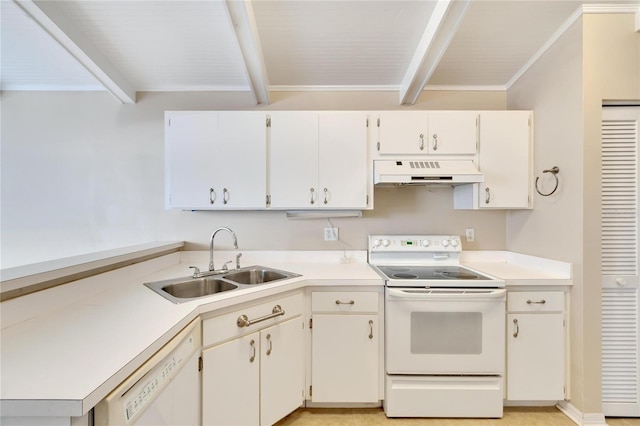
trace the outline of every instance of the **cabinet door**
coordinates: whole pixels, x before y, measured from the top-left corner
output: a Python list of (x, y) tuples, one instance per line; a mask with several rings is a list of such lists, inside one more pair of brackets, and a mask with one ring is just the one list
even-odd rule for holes
[(564, 348), (565, 336), (563, 318), (562, 312), (555, 314), (507, 314), (507, 400), (564, 400), (565, 371), (564, 366), (565, 353)]
[(530, 137), (531, 139), (530, 120), (531, 115), (529, 111), (491, 111), (480, 113), (480, 134), (479, 167), (484, 176), (484, 182), (478, 185), (479, 191), (478, 198), (479, 208), (530, 208), (531, 172)]
[(318, 112), (271, 112), (270, 142), (269, 191), (271, 197), (271, 208), (314, 208), (318, 206), (319, 196), (317, 189), (318, 183)]
[(259, 332), (246, 336), (203, 351), (202, 392), (202, 415), (203, 425), (259, 425), (259, 407), (260, 339)]
[(313, 315), (312, 344), (312, 364), (311, 368), (312, 394), (311, 398), (313, 402), (378, 402), (378, 341), (379, 335), (377, 315)]
[(213, 207), (223, 209), (266, 208), (266, 168), (267, 164), (266, 147), (267, 143), (266, 112), (218, 112), (218, 135), (213, 155), (208, 166), (214, 175), (214, 180), (212, 184), (217, 194), (217, 199)]
[(165, 159), (167, 208), (201, 208), (206, 209), (211, 208), (210, 191), (213, 179), (213, 169), (210, 164), (214, 156), (214, 149), (217, 137), (217, 112), (188, 112), (186, 113), (168, 113), (165, 120)]
[(367, 208), (367, 186), (368, 182), (367, 167), (367, 114), (358, 112), (320, 112), (319, 117), (319, 201), (318, 206), (322, 208)]
[(379, 138), (377, 148), (380, 154), (427, 154), (428, 150), (427, 140), (428, 136), (428, 113), (425, 111), (386, 111), (380, 113)]
[(303, 320), (299, 317), (261, 331), (261, 367), (260, 371), (261, 389), (261, 406), (260, 425), (272, 425), (304, 404), (304, 341)]
[(429, 124), (428, 149), (430, 154), (476, 154), (477, 150), (477, 125), (478, 113), (471, 111), (443, 111), (439, 112), (429, 112)]

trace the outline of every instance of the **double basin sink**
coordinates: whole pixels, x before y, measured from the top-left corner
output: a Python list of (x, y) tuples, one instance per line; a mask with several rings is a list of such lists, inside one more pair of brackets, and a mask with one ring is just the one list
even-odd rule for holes
[(252, 266), (218, 274), (196, 277), (184, 277), (154, 282), (146, 283), (144, 285), (174, 303), (181, 303), (218, 293), (235, 290), (261, 284), (274, 282), (300, 276), (299, 274), (279, 270), (260, 266)]

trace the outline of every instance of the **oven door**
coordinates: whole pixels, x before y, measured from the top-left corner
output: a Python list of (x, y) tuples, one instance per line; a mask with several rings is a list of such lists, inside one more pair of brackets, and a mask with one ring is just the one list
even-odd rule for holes
[(505, 371), (505, 311), (506, 289), (443, 289), (391, 288), (387, 287), (385, 291), (386, 297), (385, 321), (386, 331), (386, 370), (388, 374), (431, 374), (442, 375), (475, 374), (500, 375)]

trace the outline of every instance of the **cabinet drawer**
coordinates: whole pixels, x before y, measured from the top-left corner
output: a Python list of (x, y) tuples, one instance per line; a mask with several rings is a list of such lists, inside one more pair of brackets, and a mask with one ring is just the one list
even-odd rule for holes
[(508, 292), (507, 299), (507, 311), (512, 312), (518, 311), (525, 312), (560, 312), (564, 311), (564, 293), (560, 291), (537, 291), (535, 292)]
[(370, 312), (378, 312), (378, 293), (374, 292), (312, 292), (312, 312), (343, 313), (351, 312), (355, 313)]
[[(263, 303), (256, 305), (250, 305), (210, 319), (203, 320), (203, 348), (228, 339), (235, 338), (251, 333), (298, 316), (302, 315), (304, 308), (304, 294), (301, 292), (288, 296), (275, 299), (269, 302)], [(248, 320), (253, 320), (270, 315), (277, 304), (284, 310), (284, 315), (280, 315), (246, 326), (240, 327), (238, 324), (238, 318), (242, 315), (246, 315)]]

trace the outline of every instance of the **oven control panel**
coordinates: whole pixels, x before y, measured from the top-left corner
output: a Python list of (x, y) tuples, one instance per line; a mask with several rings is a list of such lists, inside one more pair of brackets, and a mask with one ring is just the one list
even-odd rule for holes
[(460, 236), (450, 235), (369, 235), (368, 252), (441, 252), (458, 253), (462, 251)]

